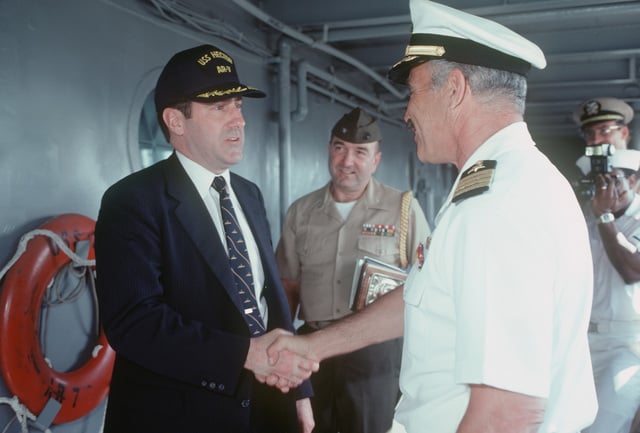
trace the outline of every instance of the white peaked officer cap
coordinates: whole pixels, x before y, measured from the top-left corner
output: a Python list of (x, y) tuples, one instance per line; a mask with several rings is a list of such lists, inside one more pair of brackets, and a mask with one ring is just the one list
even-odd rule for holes
[(616, 150), (614, 154), (610, 158), (609, 162), (612, 168), (613, 167), (631, 170), (635, 172), (640, 168), (640, 151), (631, 149), (624, 149), (622, 150)]
[(614, 121), (621, 122), (626, 125), (630, 123), (634, 116), (634, 111), (632, 107), (622, 100), (611, 97), (595, 97), (587, 100), (578, 105), (574, 111), (573, 118), (576, 124), (582, 128), (595, 123), (610, 121)]
[(472, 15), (432, 1), (424, 0), (410, 0), (410, 8), (413, 30), (404, 57), (391, 68), (388, 74), (390, 80), (404, 85), (413, 66), (435, 59), (441, 59), (513, 72), (526, 76), (532, 65), (540, 70), (546, 67), (546, 61), (543, 53), (538, 46), (511, 30), (493, 21)]

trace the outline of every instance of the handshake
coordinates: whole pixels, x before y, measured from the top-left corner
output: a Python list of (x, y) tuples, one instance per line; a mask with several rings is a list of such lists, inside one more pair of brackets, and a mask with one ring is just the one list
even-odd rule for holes
[(250, 346), (244, 367), (253, 372), (258, 381), (278, 388), (281, 392), (286, 393), (291, 389), (297, 387), (319, 369), (319, 357), (312, 352), (311, 346), (308, 336), (295, 336), (291, 333), (282, 329), (275, 329), (259, 337), (250, 339)]
[(250, 339), (249, 351), (244, 367), (253, 372), (258, 381), (278, 388), (284, 393), (298, 386), (319, 369), (319, 362), (328, 358), (353, 351), (367, 346), (403, 336), (404, 332), (404, 311), (403, 290), (395, 290), (391, 291), (363, 309), (337, 321), (326, 327), (304, 335), (294, 335), (282, 329), (276, 329), (259, 337)]

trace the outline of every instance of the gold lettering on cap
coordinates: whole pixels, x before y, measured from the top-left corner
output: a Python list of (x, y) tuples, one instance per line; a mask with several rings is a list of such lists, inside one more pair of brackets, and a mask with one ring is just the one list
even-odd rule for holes
[(213, 58), (220, 58), (226, 60), (228, 63), (233, 64), (233, 60), (225, 53), (221, 51), (212, 51), (210, 53)]
[(205, 66), (208, 63), (214, 59), (222, 59), (231, 64), (233, 64), (233, 60), (225, 53), (220, 51), (212, 51), (197, 59), (197, 61), (201, 66)]
[(196, 61), (202, 66), (206, 65), (208, 62), (212, 60), (212, 58), (207, 54), (205, 54)]
[(442, 57), (446, 53), (446, 49), (442, 46), (424, 45), (409, 45), (406, 49), (405, 56), (418, 56), (422, 55), (425, 56), (429, 56)]
[(227, 73), (231, 72), (231, 66), (218, 65), (216, 68), (218, 73), (220, 74), (223, 73)]

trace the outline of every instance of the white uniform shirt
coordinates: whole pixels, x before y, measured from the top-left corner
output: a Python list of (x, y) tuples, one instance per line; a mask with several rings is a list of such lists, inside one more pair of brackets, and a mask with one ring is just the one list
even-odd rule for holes
[(454, 433), (469, 403), (469, 384), (484, 384), (519, 393), (548, 399), (544, 422), (539, 432), (575, 433), (592, 422), (597, 409), (587, 338), (592, 289), (591, 258), (585, 221), (569, 184), (543, 154), (536, 149), (524, 123), (520, 122), (501, 130), (476, 150), (460, 173), (479, 160), (497, 160), (497, 165), (490, 191), (451, 204), (454, 187), (438, 216), (425, 262), (421, 269), (414, 266), (405, 286), (405, 339), (400, 383), (403, 395), (396, 412), (396, 419), (410, 433), (427, 432)]
[[(594, 294), (589, 337), (594, 374), (600, 410), (594, 424), (588, 431), (613, 433), (628, 432), (640, 402), (640, 354), (638, 350), (640, 339), (640, 283), (626, 284), (610, 260), (600, 236), (596, 219), (592, 216), (589, 220), (594, 264)], [(640, 196), (636, 195), (624, 214), (616, 219), (615, 224), (617, 230), (625, 235), (628, 241), (638, 246), (640, 237)]]
[[(601, 323), (605, 321), (638, 321), (638, 333), (640, 337), (640, 282), (626, 284), (621, 276), (610, 261), (598, 232), (597, 223), (594, 222), (592, 228), (592, 248), (594, 264), (594, 296), (591, 320), (597, 323)], [(632, 202), (623, 215), (616, 219), (615, 223), (618, 231), (624, 234), (631, 243), (640, 247), (640, 196), (636, 195)]]

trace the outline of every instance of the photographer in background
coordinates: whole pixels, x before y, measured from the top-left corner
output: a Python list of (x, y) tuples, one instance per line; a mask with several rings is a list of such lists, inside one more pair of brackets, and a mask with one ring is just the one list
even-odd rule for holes
[(589, 330), (589, 338), (599, 409), (593, 425), (583, 432), (596, 433), (628, 433), (635, 414), (640, 404), (640, 257), (638, 250), (640, 244), (640, 196), (635, 192), (640, 164), (640, 150), (617, 150), (609, 159), (609, 168), (606, 172), (594, 175), (595, 195), (591, 203), (591, 210), (595, 218), (591, 218), (590, 234), (594, 268), (594, 295)]
[[(631, 135), (627, 125), (632, 121), (634, 114), (633, 108), (620, 99), (608, 97), (599, 97), (587, 100), (578, 105), (573, 114), (573, 119), (580, 129), (580, 134), (585, 141), (588, 151), (591, 146), (596, 153), (600, 155), (600, 148), (607, 155), (617, 150), (628, 149)], [(590, 174), (592, 160), (588, 156), (584, 155), (577, 160), (576, 164), (584, 177)], [(608, 145), (613, 146), (612, 150), (608, 151)]]

